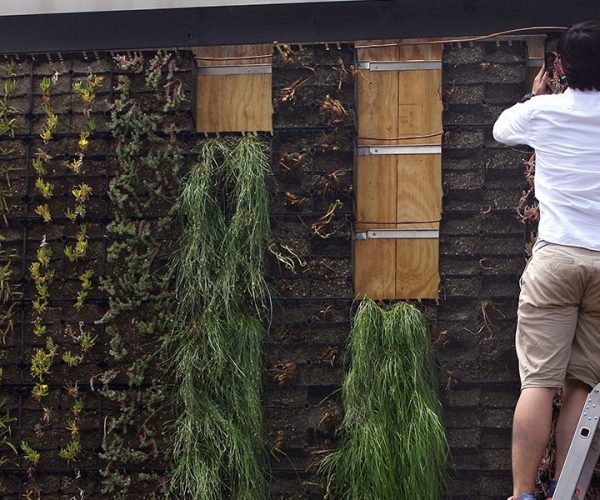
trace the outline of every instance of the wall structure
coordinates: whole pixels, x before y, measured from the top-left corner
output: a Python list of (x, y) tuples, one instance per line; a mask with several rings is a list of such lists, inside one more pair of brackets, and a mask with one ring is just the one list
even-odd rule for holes
[[(130, 77), (133, 98), (153, 106), (155, 95), (134, 67), (118, 71), (108, 55), (87, 62), (74, 54), (63, 62), (21, 61), (18, 65), (18, 91), (14, 95), (19, 127), (15, 139), (3, 138), (1, 146), (17, 151), (2, 161), (24, 169), (12, 177), (8, 245), (21, 255), (24, 248), (29, 260), (15, 260), (14, 273), (27, 295), (20, 303), (14, 330), (3, 347), (1, 391), (11, 416), (9, 440), (18, 446), (23, 439), (40, 449), (43, 457), (30, 478), (28, 460), (3, 448), (8, 461), (0, 466), (5, 496), (16, 498), (39, 487), (45, 498), (59, 498), (84, 491), (87, 498), (161, 496), (167, 463), (162, 453), (166, 435), (149, 435), (140, 418), (151, 410), (153, 430), (160, 429), (171, 416), (154, 398), (153, 385), (162, 372), (150, 369), (143, 385), (136, 382), (135, 357), (156, 348), (151, 342), (139, 342), (142, 325), (132, 329), (121, 339), (133, 350), (122, 360), (113, 359), (120, 345), (95, 322), (107, 311), (108, 297), (96, 290), (87, 300), (85, 324), (98, 333), (98, 341), (82, 365), (73, 370), (56, 358), (51, 377), (52, 397), (42, 404), (31, 399), (30, 355), (44, 344), (31, 333), (31, 283), (28, 269), (44, 234), (50, 234), (58, 256), (66, 243), (74, 243), (74, 229), (60, 219), (48, 227), (32, 212), (40, 201), (34, 191), (31, 161), (40, 142), (38, 135), (43, 123), (39, 82), (58, 70), (62, 73), (55, 97), (61, 125), (76, 123), (57, 133), (56, 154), (74, 153), (83, 116), (71, 91), (71, 82), (86, 78), (90, 70), (107, 77), (94, 103), (98, 126), (89, 151), (89, 168), (82, 177), (94, 187), (89, 210), (91, 261), (97, 273), (118, 274), (122, 268), (109, 261), (107, 229), (119, 205), (107, 192), (117, 171), (115, 137), (108, 127), (108, 103), (116, 100), (119, 73)], [(354, 309), (352, 283), (352, 245), (355, 121), (354, 99), (356, 79), (354, 50), (350, 45), (274, 47), (273, 85), (274, 135), (268, 138), (273, 174), (270, 187), (273, 240), (267, 259), (269, 278), (274, 291), (273, 319), (266, 346), (267, 362), (264, 387), (265, 433), (270, 450), (270, 489), (272, 498), (322, 498), (323, 487), (313, 468), (319, 457), (335, 445), (335, 431), (343, 412), (336, 392), (343, 378), (343, 356)], [(524, 184), (523, 163), (527, 149), (502, 147), (493, 141), (490, 130), (498, 114), (524, 94), (527, 74), (525, 46), (518, 42), (449, 45), (443, 53), (443, 215), (440, 231), (440, 300), (421, 303), (432, 324), (432, 338), (440, 363), (440, 393), (454, 464), (448, 498), (505, 499), (510, 489), (510, 430), (512, 409), (518, 393), (518, 377), (513, 345), (519, 276), (524, 264), (525, 229), (514, 213)], [(80, 379), (79, 390), (85, 402), (81, 463), (65, 462), (56, 453), (71, 439), (62, 422), (71, 418), (73, 400), (65, 384)], [(106, 455), (107, 430), (126, 408), (142, 411), (132, 424), (121, 424), (124, 448), (149, 455), (139, 463), (131, 453), (125, 461)], [(192, 146), (198, 138), (188, 108), (173, 114), (179, 128), (176, 143), (183, 151), (182, 169), (193, 161)], [(78, 318), (58, 287), (48, 324), (58, 332)], [(61, 256), (57, 278), (68, 289), (70, 302), (78, 289), (78, 275)], [(79, 180), (64, 174), (55, 180), (60, 185), (57, 211)], [(191, 96), (191, 56), (182, 53), (180, 74), (186, 95)], [(51, 409), (55, 418), (38, 441), (33, 428), (44, 418), (44, 407)], [(169, 203), (147, 205), (148, 224), (165, 213)], [(105, 379), (112, 400), (99, 393), (100, 375), (119, 370), (119, 377)], [(177, 188), (176, 178), (167, 181), (174, 194)], [(65, 337), (61, 349), (66, 350), (73, 340)], [(153, 196), (144, 188), (139, 198)]]

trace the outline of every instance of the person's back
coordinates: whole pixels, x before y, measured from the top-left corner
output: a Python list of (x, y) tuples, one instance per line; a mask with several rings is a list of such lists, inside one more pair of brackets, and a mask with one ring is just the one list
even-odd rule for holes
[(600, 250), (600, 91), (581, 91), (568, 88), (564, 94), (538, 96), (523, 104), (523, 113), (527, 113), (528, 126), (524, 136), (505, 128), (501, 119), (497, 122), (494, 133), (498, 140), (511, 144), (527, 144), (536, 150), (536, 173), (535, 177), (536, 195), (540, 204), (541, 217), (539, 231), (540, 239), (549, 242), (595, 250)]
[(521, 279), (516, 344), (522, 388), (513, 423), (513, 460), (514, 498), (520, 500), (534, 499), (533, 491), (536, 472), (550, 433), (553, 396), (557, 389), (563, 387), (563, 403), (556, 429), (557, 448), (556, 477), (560, 474), (588, 389), (600, 381), (600, 22), (590, 21), (572, 26), (559, 41), (558, 53), (569, 87), (564, 94), (544, 95), (548, 76), (542, 70), (534, 82), (533, 97), (504, 111), (495, 124), (493, 133), (496, 140), (511, 145), (525, 144), (534, 148), (536, 153), (535, 191), (540, 207), (538, 243)]

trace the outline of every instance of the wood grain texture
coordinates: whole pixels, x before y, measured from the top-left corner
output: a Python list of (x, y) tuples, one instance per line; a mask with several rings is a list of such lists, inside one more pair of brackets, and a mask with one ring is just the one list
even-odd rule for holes
[[(272, 131), (272, 74), (205, 75), (195, 76), (195, 116), (196, 130), (203, 133)], [(271, 64), (271, 57), (251, 57), (271, 54), (273, 47), (269, 44), (253, 45), (201, 47), (193, 49), (196, 67), (239, 66), (261, 64)]]
[(398, 179), (398, 170), (396, 166), (396, 158), (390, 155), (357, 156), (356, 177), (356, 230), (387, 228), (394, 228), (393, 223), (397, 221)]
[[(355, 197), (356, 203), (356, 230), (381, 229), (439, 229), (442, 194), (440, 153), (423, 155), (374, 155), (357, 157)], [(358, 145), (378, 145), (441, 144), (441, 135), (433, 135), (442, 131), (441, 70), (407, 70), (403, 71), (366, 71), (357, 80)], [(354, 241), (354, 276), (355, 294), (357, 298), (365, 296), (375, 299), (437, 299), (439, 286), (439, 240), (435, 239), (376, 239)], [(442, 44), (419, 44), (423, 39), (403, 40), (395, 47), (366, 47), (357, 49), (359, 61), (400, 61), (441, 60)]]
[[(215, 46), (195, 47), (191, 49), (193, 53), (197, 67), (205, 67), (226, 66), (248, 64), (270, 64), (272, 60), (272, 56), (273, 48), (271, 44), (257, 44), (255, 45), (227, 45)], [(262, 56), (253, 58), (250, 56)], [(269, 57), (261, 57), (268, 55)]]
[(395, 239), (396, 247), (395, 294), (394, 299), (439, 299), (439, 271), (439, 239)]
[(213, 133), (221, 132), (272, 131), (271, 74), (250, 74), (246, 75), (234, 75), (200, 76), (196, 77), (196, 127), (198, 132)]
[[(441, 70), (416, 70), (412, 71), (399, 71), (398, 80), (399, 87), (398, 102), (398, 137), (424, 136), (441, 132), (442, 126)], [(429, 137), (417, 137), (413, 139), (404, 139), (396, 141), (386, 141), (386, 144), (441, 144), (441, 134)]]
[(414, 38), (410, 39), (404, 39), (400, 40), (399, 53), (399, 61), (421, 60), (438, 61), (442, 60), (443, 43), (422, 43), (425, 42), (429, 42), (433, 39), (425, 38)]
[(396, 240), (377, 240), (354, 240), (354, 284), (355, 296), (360, 299), (364, 297), (375, 299), (387, 299), (394, 298), (396, 294), (396, 275), (395, 271), (396, 263)]
[[(380, 62), (385, 61), (397, 61), (400, 56), (400, 50), (399, 46), (400, 40), (364, 40), (355, 42), (358, 61), (376, 61)], [(377, 47), (377, 45), (385, 45), (388, 44), (394, 44), (389, 47)]]
[[(396, 221), (400, 223), (406, 222), (433, 223), (441, 219), (442, 206), (441, 154), (428, 154), (426, 155), (398, 155), (394, 157), (396, 165), (397, 173)], [(415, 224), (413, 229), (422, 229), (427, 228)]]
[(535, 77), (545, 62), (545, 44), (546, 36), (532, 36), (526, 37), (528, 64), (528, 88), (531, 88)]
[(380, 139), (392, 138), (398, 136), (398, 114), (396, 110), (398, 105), (398, 76), (396, 71), (365, 71), (356, 79), (357, 85), (357, 141), (359, 145), (377, 145), (383, 142), (387, 144), (391, 141), (383, 141)]

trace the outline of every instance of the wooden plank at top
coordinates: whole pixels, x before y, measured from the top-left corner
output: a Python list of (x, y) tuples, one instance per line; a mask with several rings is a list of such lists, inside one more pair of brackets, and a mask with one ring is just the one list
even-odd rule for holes
[(528, 82), (528, 88), (531, 88), (534, 79), (545, 62), (545, 44), (546, 36), (531, 36), (526, 38), (527, 48)]
[(399, 51), (399, 61), (423, 60), (432, 61), (441, 61), (442, 59), (443, 43), (431, 43), (431, 39), (425, 38), (413, 38), (411, 39), (404, 39), (400, 40)]
[(398, 137), (405, 138), (397, 141), (386, 141), (386, 144), (441, 144), (442, 118), (442, 112), (443, 106), (441, 96), (441, 70), (416, 70), (412, 71), (398, 71), (399, 90), (398, 99)]
[(397, 108), (398, 98), (398, 82), (397, 71), (383, 71), (379, 72), (369, 71), (364, 71), (362, 76), (357, 77), (357, 145), (374, 145), (394, 143), (385, 139), (398, 137), (398, 113), (393, 111)]
[(257, 44), (255, 45), (229, 45), (215, 46), (195, 47), (192, 49), (197, 67), (208, 67), (237, 65), (256, 64), (271, 64), (272, 58), (273, 48), (271, 44)]
[[(438, 223), (441, 217), (442, 205), (441, 154), (427, 154), (425, 155), (395, 155), (395, 159), (397, 167), (397, 198), (396, 221), (400, 223), (420, 223), (414, 225), (412, 229), (422, 229), (431, 228), (431, 223)], [(400, 229), (405, 227), (396, 227)]]
[(398, 172), (394, 156), (388, 155), (373, 155), (369, 156), (358, 156), (356, 170), (356, 189), (355, 193), (356, 207), (356, 222), (355, 226), (357, 230), (387, 228), (394, 228), (393, 223), (397, 222)]
[(196, 76), (196, 128), (198, 132), (215, 133), (219, 132), (272, 131), (272, 123), (271, 74), (249, 74), (241, 75)]
[[(242, 74), (197, 75), (195, 79), (195, 114), (196, 130), (203, 133), (272, 131), (272, 73), (249, 73)], [(236, 66), (270, 65), (272, 61), (272, 46), (268, 44), (253, 45), (200, 47), (193, 49), (196, 67), (201, 68)]]
[[(377, 72), (361, 70), (361, 74), (356, 78), (357, 92), (357, 141), (359, 145), (381, 144), (381, 138), (396, 137), (398, 128), (398, 118), (397, 113), (389, 112), (397, 106), (398, 98), (398, 89), (396, 72)], [(357, 49), (357, 56), (359, 61), (393, 61), (397, 59), (399, 51), (397, 46), (391, 47), (361, 48)], [(373, 43), (389, 43), (385, 41), (374, 41)]]
[(394, 298), (396, 293), (396, 240), (371, 240), (354, 240), (354, 289), (356, 298), (367, 297), (373, 299), (387, 299)]
[(375, 61), (379, 62), (384, 61), (397, 61), (400, 54), (400, 50), (399, 46), (400, 40), (365, 40), (355, 42), (355, 44), (357, 55), (357, 59), (359, 62), (366, 61)]
[(438, 269), (439, 253), (439, 239), (396, 239), (396, 253), (395, 292), (394, 299), (438, 299), (440, 278)]

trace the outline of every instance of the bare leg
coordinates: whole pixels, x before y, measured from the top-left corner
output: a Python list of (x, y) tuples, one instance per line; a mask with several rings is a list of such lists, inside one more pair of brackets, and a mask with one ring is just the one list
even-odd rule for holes
[(556, 392), (556, 388), (524, 388), (521, 393), (515, 411), (513, 425), (512, 459), (513, 479), (513, 495), (516, 499), (519, 494), (533, 492), (535, 488), (535, 480), (542, 457), (549, 440), (552, 418), (552, 405), (553, 397)]
[(565, 462), (569, 447), (575, 432), (583, 406), (590, 390), (589, 386), (580, 381), (574, 380), (565, 380), (563, 387), (563, 393), (562, 404), (555, 430), (556, 440), (556, 461), (555, 478), (559, 477)]

